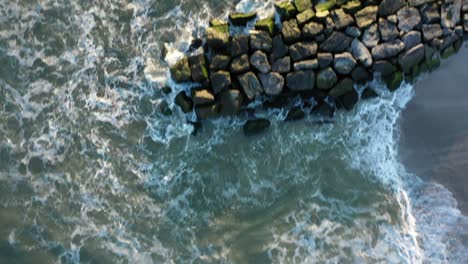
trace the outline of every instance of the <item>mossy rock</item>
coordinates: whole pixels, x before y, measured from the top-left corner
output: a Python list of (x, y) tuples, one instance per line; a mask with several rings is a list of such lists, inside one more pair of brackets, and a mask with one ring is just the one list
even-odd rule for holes
[(394, 91), (398, 89), (402, 83), (404, 78), (403, 73), (400, 71), (398, 71), (389, 76), (385, 77), (384, 78), (385, 83), (386, 81), (387, 86), (390, 91)]
[(315, 5), (315, 10), (318, 12), (330, 11), (336, 4), (336, 0), (328, 0), (328, 1)]
[(442, 51), (441, 56), (444, 59), (446, 59), (450, 57), (456, 53), (455, 48), (453, 46), (449, 46), (449, 47)]
[(173, 80), (177, 83), (181, 83), (190, 81), (191, 77), (191, 72), (188, 59), (187, 57), (184, 57), (171, 67), (170, 70), (171, 76)]
[(240, 26), (244, 26), (250, 21), (256, 18), (257, 17), (257, 13), (255, 12), (251, 12), (247, 13), (232, 13), (229, 15), (229, 19), (233, 25)]
[(228, 25), (224, 25), (222, 26), (208, 27), (206, 30), (206, 37), (208, 46), (214, 49), (222, 50), (226, 50), (228, 48), (229, 42), (229, 27)]
[(350, 13), (348, 14), (353, 14), (360, 10), (362, 6), (360, 1), (358, 0), (351, 0), (353, 1), (349, 1), (345, 4), (341, 6), (345, 12)]
[(300, 13), (296, 16), (299, 26), (302, 26), (306, 24), (311, 21), (316, 16), (315, 12), (311, 9), (308, 9)]
[(275, 25), (274, 16), (259, 20), (258, 20), (255, 25), (255, 29), (269, 32), (271, 36), (273, 36), (275, 32)]
[(302, 12), (310, 8), (311, 8), (311, 0), (294, 0), (294, 4), (298, 12)]
[(278, 3), (275, 3), (275, 8), (282, 21), (288, 20), (294, 17), (298, 12), (296, 8), (293, 3), (287, 0), (285, 0)]
[(225, 20), (216, 18), (214, 19), (213, 19), (209, 21), (209, 25), (212, 27), (224, 26), (228, 26), (228, 22)]
[(427, 60), (425, 64), (426, 64), (429, 70), (432, 71), (436, 69), (441, 66), (441, 61), (439, 56), (435, 56), (431, 59)]

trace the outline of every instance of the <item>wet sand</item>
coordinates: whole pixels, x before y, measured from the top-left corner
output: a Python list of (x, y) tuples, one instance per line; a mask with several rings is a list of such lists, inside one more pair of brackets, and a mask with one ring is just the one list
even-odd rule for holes
[(468, 45), (466, 41), (459, 53), (443, 62), (441, 67), (432, 73), (423, 77), (420, 81), (415, 84), (415, 96), (403, 113), (400, 121), (401, 129), (401, 135), (400, 156), (407, 169), (425, 179), (441, 183), (449, 189), (457, 200), (459, 209), (468, 216)]

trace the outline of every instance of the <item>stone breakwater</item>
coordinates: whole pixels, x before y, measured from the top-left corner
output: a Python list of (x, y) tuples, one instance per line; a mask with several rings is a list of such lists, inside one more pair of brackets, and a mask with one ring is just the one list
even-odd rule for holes
[[(212, 19), (205, 33), (205, 39), (196, 41), (184, 58), (172, 65), (170, 70), (172, 78), (176, 83), (192, 82), (197, 83), (189, 94), (180, 91), (174, 101), (186, 113), (194, 111), (198, 119), (209, 119), (224, 115), (235, 115), (247, 109), (248, 103), (260, 98), (266, 107), (282, 107), (292, 98), (299, 97), (310, 104), (311, 111), (324, 116), (333, 116), (337, 109), (351, 110), (359, 100), (379, 96), (370, 86), (360, 94), (355, 89), (355, 84), (367, 84), (378, 75), (391, 91), (397, 89), (404, 79), (411, 81), (420, 73), (430, 71), (439, 66), (441, 57), (445, 58), (457, 52), (462, 44), (464, 32), (468, 32), (468, 0), (391, 0), (345, 1), (335, 0), (318, 3), (308, 0), (295, 0), (275, 2), (275, 14), (267, 18), (259, 19), (256, 12), (230, 14), (228, 19)], [(248, 121), (243, 128), (249, 136), (269, 127), (269, 120), (257, 119)], [(301, 119), (305, 114), (304, 109), (296, 107), (290, 110), (287, 120)], [(235, 33), (240, 26), (250, 29), (249, 33)]]

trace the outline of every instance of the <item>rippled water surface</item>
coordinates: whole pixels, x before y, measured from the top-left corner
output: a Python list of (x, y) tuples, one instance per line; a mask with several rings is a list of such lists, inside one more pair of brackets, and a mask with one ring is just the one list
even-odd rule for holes
[[(272, 2), (264, 1), (191, 0), (87, 1), (11, 1), (0, 1), (0, 263), (423, 263), (466, 263), (467, 220), (456, 208), (456, 202), (444, 187), (423, 181), (406, 171), (399, 161), (397, 149), (399, 136), (397, 121), (402, 110), (413, 95), (413, 87), (405, 84), (393, 95), (381, 89), (383, 97), (362, 103), (351, 112), (340, 112), (332, 122), (322, 123), (313, 116), (296, 123), (284, 123), (285, 111), (257, 111), (256, 115), (272, 119), (272, 127), (263, 136), (245, 138), (240, 131), (246, 117), (227, 118), (206, 122), (196, 136), (192, 136), (194, 116), (184, 114), (171, 103), (177, 92), (190, 87), (173, 85), (168, 78), (168, 67), (160, 57), (160, 48), (165, 42), (170, 52), (167, 60), (175, 60), (203, 30), (211, 16), (223, 16), (233, 10), (244, 11), (258, 8), (264, 15), (272, 10)], [(172, 93), (165, 95), (160, 88), (167, 84), (172, 85)], [(173, 115), (163, 115), (166, 101)]]

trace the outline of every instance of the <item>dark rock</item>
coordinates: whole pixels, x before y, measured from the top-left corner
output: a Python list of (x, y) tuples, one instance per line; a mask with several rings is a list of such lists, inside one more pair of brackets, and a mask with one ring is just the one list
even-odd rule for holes
[(379, 61), (375, 61), (372, 68), (375, 73), (379, 73), (383, 76), (387, 76), (393, 73), (397, 70), (395, 66), (391, 63), (385, 60), (381, 60)]
[(195, 51), (200, 48), (201, 48), (203, 44), (203, 40), (197, 38), (192, 40), (190, 45), (189, 48), (189, 52), (191, 52)]
[(356, 65), (356, 61), (353, 56), (349, 53), (347, 52), (343, 52), (345, 53), (336, 54), (334, 60), (334, 68), (339, 74), (343, 74), (344, 75), (349, 74), (353, 70)]
[(232, 38), (231, 45), (231, 56), (233, 57), (237, 57), (244, 54), (248, 54), (249, 52), (249, 35), (237, 35)]
[(315, 75), (313, 71), (297, 71), (288, 74), (286, 79), (287, 85), (288, 88), (293, 91), (305, 91), (314, 89), (315, 81)]
[(185, 92), (181, 91), (175, 98), (175, 104), (179, 106), (185, 114), (186, 113), (191, 112), (193, 108), (193, 101), (187, 96)]
[(327, 36), (329, 36), (333, 31), (335, 27), (335, 25), (331, 17), (326, 17), (324, 21), (325, 28), (323, 33)]
[(191, 76), (193, 81), (198, 82), (202, 82), (208, 79), (209, 78), (209, 74), (208, 67), (207, 68), (208, 63), (207, 59), (204, 54), (200, 54), (189, 57), (189, 63), (191, 71)]
[(229, 29), (227, 25), (225, 26), (208, 27), (206, 30), (207, 45), (216, 50), (225, 50), (228, 48), (229, 38)]
[(375, 60), (378, 60), (390, 58), (397, 55), (399, 53), (405, 49), (405, 44), (400, 40), (395, 40), (389, 42), (380, 44), (376, 46), (372, 49), (372, 55)]
[(371, 81), (373, 77), (371, 73), (365, 68), (361, 66), (357, 66), (352, 72), (351, 75), (352, 79), (357, 83), (363, 83), (369, 81)]
[(340, 30), (349, 26), (354, 23), (354, 20), (352, 16), (344, 12), (343, 9), (338, 9), (331, 11), (331, 16), (332, 18), (336, 29)]
[(379, 20), (379, 28), (381, 39), (384, 41), (390, 41), (395, 39), (398, 37), (399, 33), (395, 24), (392, 23), (385, 19), (381, 18)]
[(293, 4), (293, 3), (287, 0), (286, 0), (279, 2), (275, 3), (275, 8), (282, 21), (284, 21), (293, 18), (297, 13), (298, 12), (296, 8)]
[(463, 0), (462, 5), (462, 12), (467, 13), (468, 13), (468, 0)]
[(462, 1), (460, 0), (456, 0), (451, 3), (447, 1), (446, 3), (442, 4), (441, 9), (441, 23), (443, 27), (448, 28), (453, 28), (460, 22), (461, 14), (461, 9)]
[(377, 18), (378, 6), (368, 6), (358, 11), (355, 15), (355, 19), (357, 24), (360, 29), (365, 28), (376, 22)]
[(442, 37), (443, 33), (441, 26), (438, 24), (424, 24), (426, 25), (422, 25), (422, 29), (424, 40), (427, 42), (429, 42), (435, 38), (439, 38)]
[(379, 43), (380, 39), (380, 35), (378, 29), (378, 25), (376, 24), (374, 24), (372, 25), (364, 31), (364, 33), (362, 37), (362, 43), (368, 47), (368, 48), (372, 48), (376, 46)]
[(272, 51), (272, 39), (269, 34), (268, 32), (262, 31), (255, 31), (251, 33), (250, 38), (251, 49), (255, 51), (256, 50), (260, 50), (269, 53)]
[(340, 101), (345, 109), (349, 111), (350, 110), (352, 110), (357, 103), (359, 99), (359, 96), (357, 92), (353, 89), (353, 90), (346, 94), (340, 97)]
[(250, 70), (250, 67), (249, 58), (247, 54), (245, 54), (241, 56), (232, 60), (230, 68), (231, 73), (235, 74), (239, 74), (244, 73)]
[(274, 17), (272, 16), (264, 19), (262, 19), (257, 21), (255, 25), (255, 29), (264, 31), (268, 32), (272, 37), (275, 32), (275, 24)]
[(355, 38), (359, 38), (361, 35), (361, 31), (358, 27), (352, 26), (351, 27), (347, 27), (346, 30), (346, 34), (350, 36)]
[(399, 71), (397, 72), (395, 72), (389, 75), (384, 77), (384, 81), (386, 82), (387, 86), (387, 87), (390, 91), (394, 91), (400, 87), (402, 83), (404, 78), (402, 73)]
[(262, 73), (267, 73), (271, 71), (271, 67), (268, 61), (267, 55), (261, 51), (259, 50), (257, 50), (257, 51), (253, 53), (250, 59), (250, 62), (252, 66)]
[(245, 26), (248, 22), (253, 20), (257, 17), (257, 13), (255, 12), (251, 12), (247, 13), (232, 13), (229, 15), (229, 19), (233, 25), (240, 26)]
[(313, 111), (314, 112), (321, 116), (326, 117), (332, 118), (334, 116), (336, 108), (335, 106), (335, 102), (331, 99), (329, 100), (325, 100), (317, 105), (318, 106), (314, 108)]
[(417, 8), (411, 7), (404, 7), (397, 12), (398, 22), (398, 26), (399, 30), (404, 32), (405, 33), (410, 31), (414, 28), (421, 23), (421, 17), (419, 12)]
[(428, 70), (433, 70), (439, 67), (441, 63), (440, 57), (436, 50), (428, 45), (425, 45), (425, 63), (427, 66)]
[(450, 46), (446, 48), (441, 52), (441, 57), (444, 59), (446, 59), (450, 57), (456, 53), (455, 48), (452, 46)]
[(272, 72), (264, 74), (259, 74), (259, 78), (266, 94), (269, 95), (279, 95), (283, 91), (284, 83), (284, 79), (282, 75), (278, 73)]
[(161, 90), (162, 90), (164, 94), (168, 94), (172, 93), (172, 89), (168, 86), (163, 86)]
[(283, 23), (282, 32), (283, 38), (285, 42), (290, 44), (291, 43), (297, 42), (301, 37), (301, 31), (299, 27), (298, 28), (297, 20), (295, 19), (290, 19), (292, 20), (284, 21)]
[(211, 119), (217, 117), (219, 114), (219, 106), (215, 104), (213, 105), (205, 105), (195, 106), (195, 112), (197, 117), (202, 120), (207, 119)]
[(436, 0), (408, 0), (410, 6), (418, 6), (422, 5), (426, 3), (434, 2)]
[(324, 29), (323, 25), (319, 23), (313, 22), (312, 22), (305, 25), (302, 30), (302, 35), (304, 38), (311, 39), (322, 33)]
[(318, 53), (317, 58), (319, 66), (319, 68), (325, 68), (331, 65), (333, 61), (333, 54), (331, 53)]
[(43, 160), (39, 157), (31, 157), (28, 163), (28, 170), (33, 174), (38, 174), (43, 172), (45, 168)]
[(217, 55), (212, 56), (211, 60), (210, 69), (215, 71), (218, 70), (227, 70), (231, 61), (231, 59), (229, 56), (216, 54)]
[(352, 91), (354, 88), (353, 89), (354, 84), (353, 80), (350, 78), (344, 78), (343, 80), (339, 81), (337, 85), (335, 85), (335, 87), (330, 90), (329, 95), (335, 97), (339, 97), (344, 95)]
[(272, 65), (272, 71), (275, 72), (282, 73), (286, 73), (290, 72), (291, 68), (291, 58), (288, 56), (286, 56), (275, 61)]
[(365, 45), (356, 38), (352, 42), (349, 50), (354, 57), (355, 58), (366, 67), (370, 67), (371, 66), (373, 61), (372, 58), (371, 54)]
[(225, 90), (220, 93), (220, 113), (223, 115), (235, 115), (239, 113), (242, 103), (242, 95), (240, 91), (238, 90)]
[(404, 1), (402, 0), (383, 0), (379, 6), (379, 14), (381, 17), (385, 17), (391, 15), (395, 13), (404, 5)]
[(191, 72), (188, 59), (187, 57), (184, 57), (171, 67), (170, 71), (172, 79), (177, 83), (187, 82), (190, 81), (191, 76)]
[(313, 10), (311, 9), (307, 9), (296, 16), (297, 21), (299, 26), (303, 26), (305, 24), (310, 22), (315, 16), (315, 14)]
[(341, 32), (335, 31), (320, 45), (319, 50), (335, 53), (343, 52), (343, 51), (347, 50), (349, 46), (352, 41), (352, 38)]
[(216, 94), (220, 93), (221, 91), (229, 88), (231, 84), (231, 77), (229, 72), (225, 71), (220, 71), (213, 73), (211, 76), (211, 85), (214, 92)]
[(402, 37), (402, 41), (403, 41), (405, 45), (405, 49), (408, 50), (421, 43), (421, 33), (418, 31), (411, 31), (407, 33)]
[(208, 90), (204, 89), (202, 90), (194, 90), (193, 92), (192, 99), (194, 104), (197, 105), (211, 104), (214, 103), (215, 99), (214, 95), (209, 92)]
[(399, 63), (405, 73), (408, 73), (413, 67), (421, 62), (425, 57), (425, 52), (424, 45), (420, 44), (402, 54), (399, 59)]
[(291, 45), (289, 49), (289, 53), (293, 61), (299, 61), (308, 58), (317, 54), (317, 44), (314, 42), (298, 42), (298, 43)]
[(243, 91), (249, 100), (253, 100), (254, 99), (258, 96), (262, 94), (263, 90), (263, 89), (259, 81), (254, 73), (250, 72), (249, 72), (239, 76), (238, 77), (238, 81)]
[(440, 16), (439, 9), (437, 5), (438, 4), (430, 4), (422, 7), (420, 10), (421, 15), (423, 24), (429, 24), (436, 23), (440, 23), (441, 18)]
[(312, 59), (314, 60), (307, 60), (301, 61), (294, 63), (294, 70), (297, 71), (309, 70), (313, 70), (318, 68), (318, 60), (316, 59)]
[(374, 90), (370, 88), (367, 88), (362, 92), (361, 97), (361, 98), (365, 100), (368, 99), (375, 98), (379, 96)]
[(323, 90), (327, 90), (331, 88), (336, 84), (338, 79), (336, 74), (331, 67), (322, 70), (318, 72), (317, 77), (317, 88)]
[(305, 118), (305, 113), (302, 109), (301, 107), (294, 107), (289, 111), (285, 120), (286, 121), (296, 121), (301, 120)]
[(267, 130), (268, 128), (271, 124), (269, 120), (267, 119), (254, 119), (256, 120), (251, 120), (247, 121), (243, 127), (244, 134), (247, 136), (252, 136), (260, 134)]
[(289, 49), (289, 47), (285, 44), (284, 43), (281, 35), (277, 35), (273, 37), (272, 52), (272, 53), (269, 60), (274, 61), (287, 55), (288, 55)]

